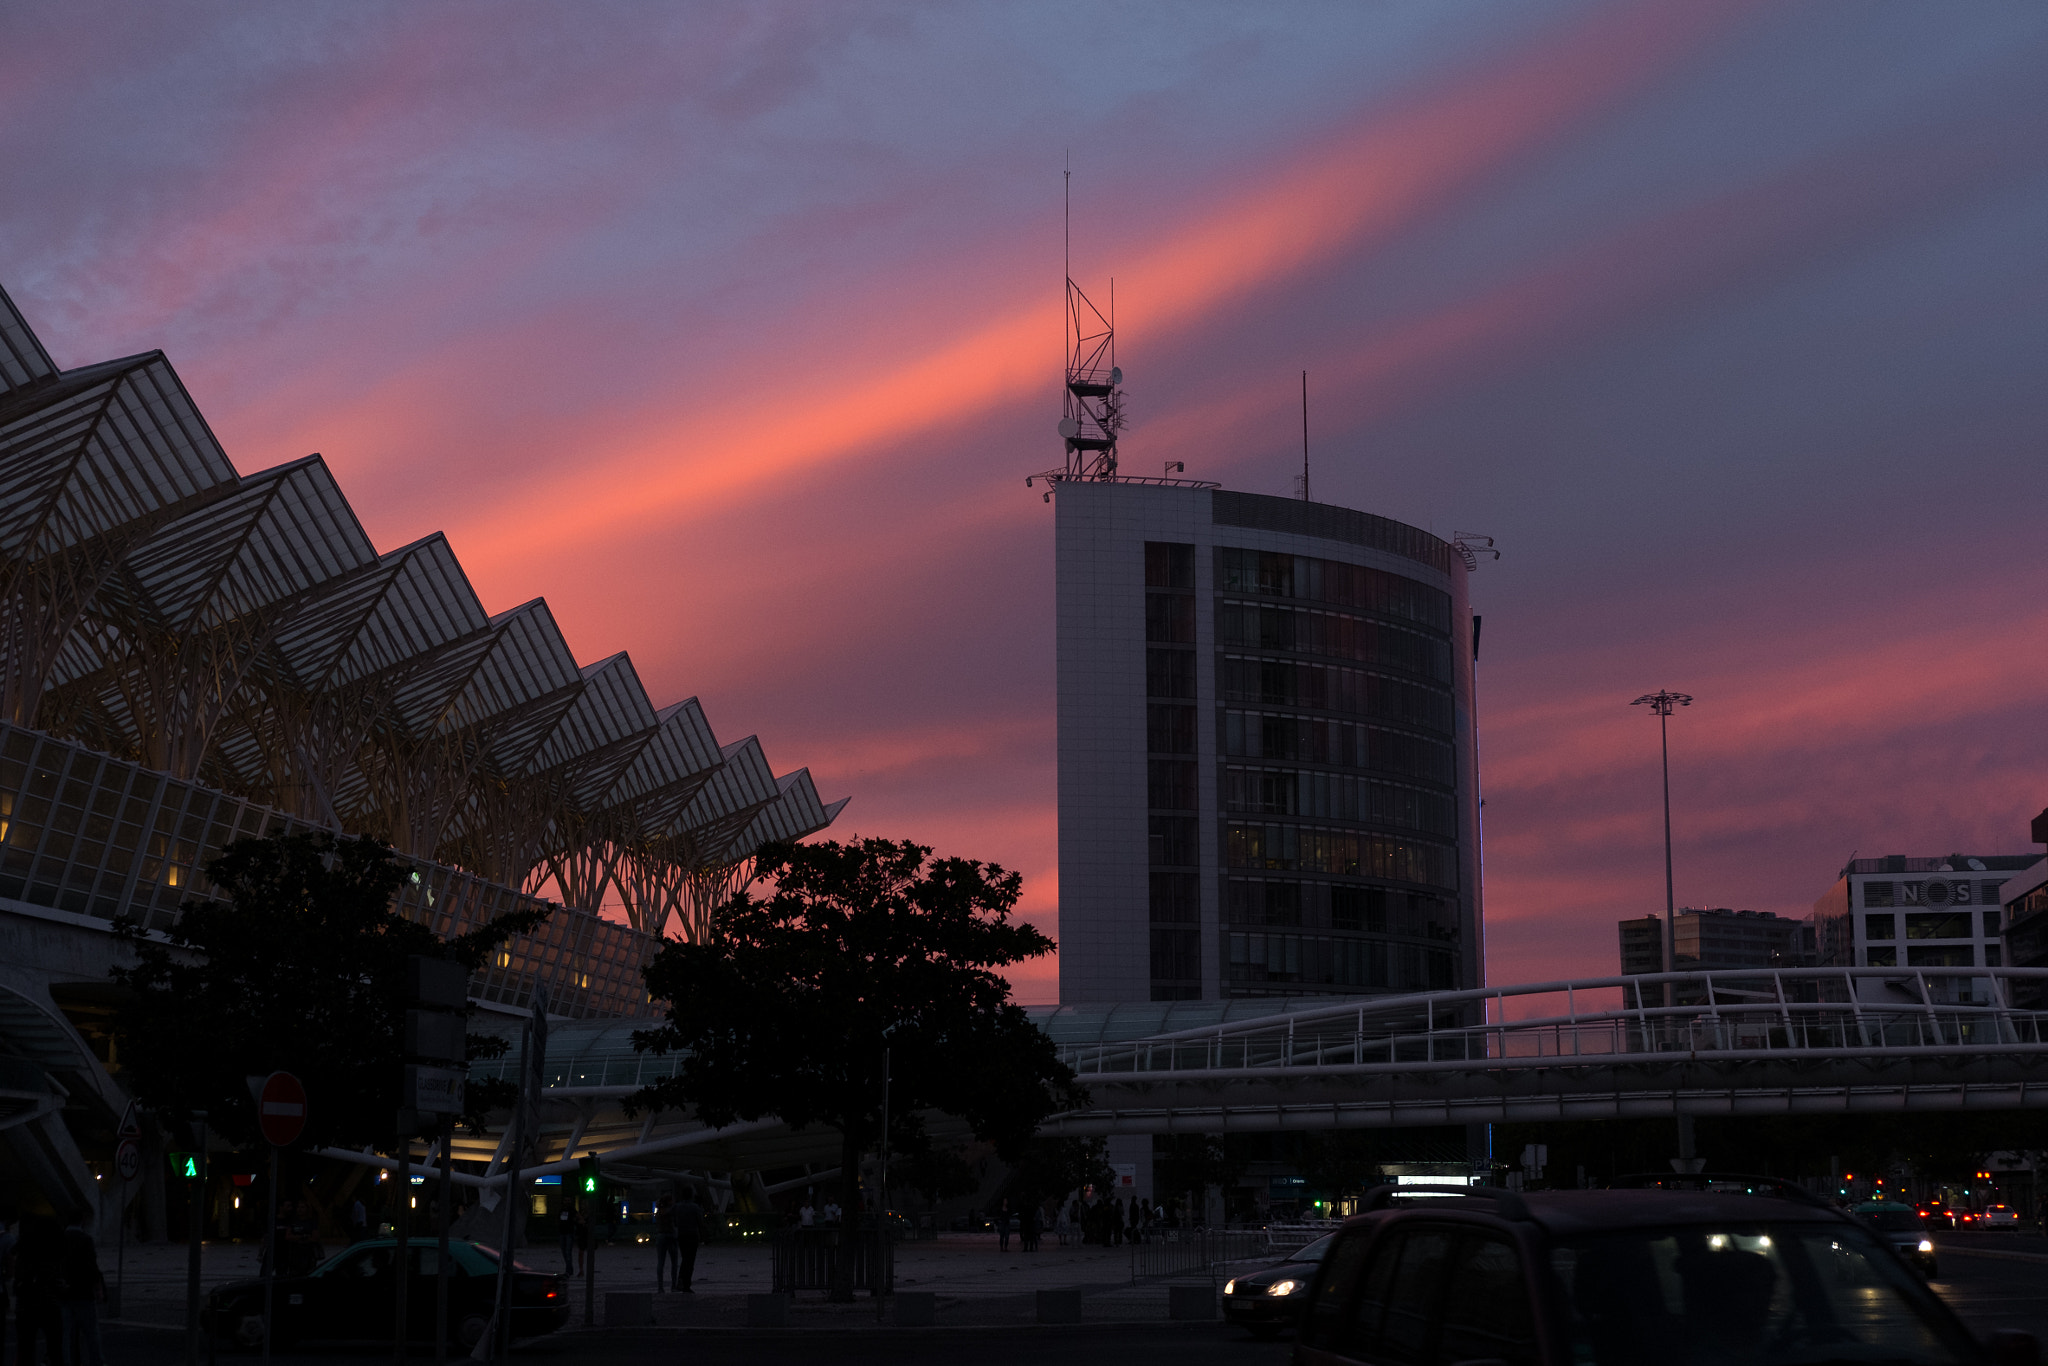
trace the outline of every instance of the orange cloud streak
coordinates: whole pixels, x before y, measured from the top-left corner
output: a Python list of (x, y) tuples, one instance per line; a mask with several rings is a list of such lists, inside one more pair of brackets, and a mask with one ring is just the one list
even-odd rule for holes
[[(1673, 6), (1609, 11), (1546, 47), (1498, 65), (1347, 134), (1261, 182), (1143, 256), (1121, 277), (1126, 298), (1141, 298), (1148, 329), (1172, 329), (1343, 250), (1392, 235), (1451, 192), (1659, 74), (1729, 22), (1729, 6)], [(897, 448), (919, 430), (958, 422), (1046, 386), (1048, 341), (1060, 326), (1056, 300), (1014, 306), (1006, 315), (897, 365), (876, 367), (789, 397), (790, 377), (805, 370), (800, 357), (779, 360), (772, 394), (759, 386), (710, 407), (651, 413), (590, 441), (607, 453), (523, 486), (454, 528), (481, 578), (541, 551), (562, 551), (713, 514), (763, 484), (881, 447)]]

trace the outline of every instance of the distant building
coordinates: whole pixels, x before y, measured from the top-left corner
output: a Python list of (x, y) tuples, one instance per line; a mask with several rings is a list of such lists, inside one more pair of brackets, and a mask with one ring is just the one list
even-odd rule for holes
[[(2013, 967), (2048, 967), (2048, 856), (2032, 862), (2000, 888), (2001, 913), (2006, 962)], [(2031, 983), (2015, 987), (2013, 1003), (2037, 1009), (2048, 995), (2048, 988)], [(2048, 809), (2032, 821), (2032, 839), (2048, 846)]]
[(1467, 601), (1467, 565), (1453, 545), (1417, 528), (1338, 506), (1205, 487), (1073, 480), (1056, 484), (1060, 992), (1062, 1002), (1144, 1002), (1471, 988), (1483, 983), (1473, 667), (1476, 624)]
[[(1814, 929), (1809, 921), (1792, 919), (1765, 912), (1719, 908), (1679, 908), (1675, 924), (1674, 968), (1680, 971), (1807, 966), (1815, 962)], [(1662, 972), (1661, 917), (1650, 916), (1618, 922), (1622, 974), (1630, 975)]]
[(2004, 960), (2001, 889), (2013, 875), (2036, 864), (2038, 855), (1969, 855), (1957, 854), (1934, 858), (1911, 858), (1901, 855), (1851, 860), (1835, 883), (1814, 905), (1820, 965), (1950, 969), (1999, 966)]

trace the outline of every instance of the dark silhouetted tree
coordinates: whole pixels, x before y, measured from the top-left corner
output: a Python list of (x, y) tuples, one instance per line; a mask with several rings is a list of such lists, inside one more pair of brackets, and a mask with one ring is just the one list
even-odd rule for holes
[[(401, 1085), (408, 956), (450, 957), (474, 971), (498, 942), (536, 928), (549, 913), (540, 909), (504, 915), (467, 934), (446, 940), (394, 911), (392, 900), (409, 873), (381, 842), (310, 832), (236, 841), (206, 867), (226, 901), (187, 901), (166, 942), (144, 936), (132, 921), (119, 926), (137, 961), (111, 974), (128, 992), (117, 1016), (122, 1067), (138, 1098), (171, 1119), (204, 1109), (210, 1127), (236, 1143), (253, 1143), (259, 1136), (246, 1078), (285, 1069), (299, 1076), (309, 1091), (308, 1142), (353, 1146), (392, 1139)], [(507, 1084), (471, 1083), (467, 1122), (478, 1125), (486, 1108), (511, 1100)], [(502, 1051), (503, 1041), (472, 1035), (471, 1057)]]
[[(1022, 879), (994, 865), (956, 858), (933, 859), (926, 846), (872, 839), (764, 847), (756, 864), (772, 895), (741, 894), (716, 913), (707, 943), (669, 942), (645, 970), (649, 992), (669, 1007), (665, 1026), (635, 1034), (636, 1046), (658, 1053), (685, 1052), (677, 1076), (637, 1093), (636, 1105), (693, 1109), (713, 1126), (774, 1116), (793, 1127), (829, 1126), (841, 1136), (843, 1186), (855, 1192), (861, 1154), (880, 1139), (884, 1048), (890, 1050), (890, 1148), (915, 1153), (927, 1144), (920, 1113), (935, 1110), (958, 1117), (1007, 1159), (1019, 1152), (1043, 1117), (1077, 1102), (1073, 1073), (1057, 1059), (1051, 1040), (1028, 1021), (998, 969), (1043, 955), (1053, 946), (1037, 929), (1012, 921)], [(839, 1299), (851, 1296), (849, 1283), (832, 1288)], [(847, 1199), (849, 1217), (857, 1217), (860, 1200)]]

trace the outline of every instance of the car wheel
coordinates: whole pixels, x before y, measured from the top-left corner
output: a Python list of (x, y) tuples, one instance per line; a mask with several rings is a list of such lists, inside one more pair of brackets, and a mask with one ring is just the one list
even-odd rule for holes
[(483, 1338), (488, 1326), (488, 1317), (482, 1314), (470, 1314), (463, 1317), (456, 1326), (454, 1334), (456, 1341), (464, 1351), (472, 1351)]

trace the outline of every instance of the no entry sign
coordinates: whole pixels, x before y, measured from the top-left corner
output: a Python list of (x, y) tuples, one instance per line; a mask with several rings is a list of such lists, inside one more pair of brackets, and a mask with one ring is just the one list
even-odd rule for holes
[(307, 1098), (302, 1084), (294, 1075), (281, 1071), (270, 1074), (263, 1083), (258, 1098), (258, 1115), (260, 1128), (266, 1140), (274, 1146), (287, 1146), (297, 1141), (303, 1132), (307, 1111)]

